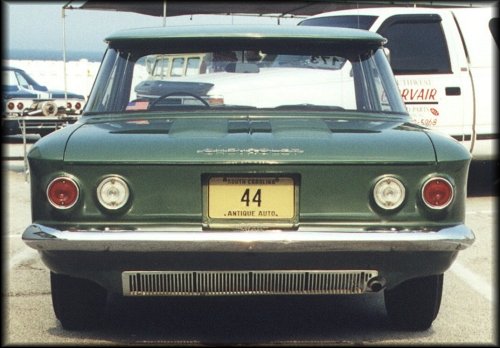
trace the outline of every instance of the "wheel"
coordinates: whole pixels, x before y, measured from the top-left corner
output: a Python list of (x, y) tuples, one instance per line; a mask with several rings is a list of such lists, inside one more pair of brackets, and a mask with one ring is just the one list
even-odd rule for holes
[(153, 108), (158, 102), (170, 96), (190, 96), (198, 100), (205, 106), (208, 108), (210, 107), (210, 104), (200, 96), (197, 95), (189, 92), (172, 92), (160, 96), (151, 103), (148, 108), (149, 109)]
[(71, 330), (82, 330), (91, 329), (99, 327), (102, 323), (107, 297), (107, 293), (105, 289), (93, 282), (83, 279), (68, 276), (51, 272), (51, 287), (53, 307), (56, 317), (61, 323), (64, 329)]
[(443, 274), (411, 279), (404, 282), (392, 289), (384, 291), (385, 307), (390, 320), (398, 328), (408, 330), (419, 331), (428, 329), (437, 316), (440, 306), (442, 294), (443, 282)]

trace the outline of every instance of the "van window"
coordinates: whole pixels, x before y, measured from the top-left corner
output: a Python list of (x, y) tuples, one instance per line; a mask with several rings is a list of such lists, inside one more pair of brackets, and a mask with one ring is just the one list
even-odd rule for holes
[(172, 65), (171, 76), (184, 76), (184, 58), (174, 58), (172, 62)]
[(322, 17), (307, 19), (299, 23), (298, 25), (313, 26), (322, 26), (335, 27), (354, 28), (368, 30), (372, 25), (378, 17), (377, 16), (359, 15), (346, 15), (342, 16)]
[(426, 16), (428, 15), (397, 15), (389, 18), (381, 27), (377, 32), (388, 39), (386, 46), (390, 50), (391, 64), (394, 74), (429, 74), (427, 73), (440, 74), (451, 73), (451, 67), (447, 44), (441, 24), (441, 18), (436, 15)]
[(161, 56), (156, 61), (153, 72), (152, 76), (159, 78), (164, 78), (168, 76), (169, 63), (169, 59)]
[(189, 57), (187, 61), (186, 76), (197, 75), (200, 73), (200, 65), (201, 61), (200, 57)]

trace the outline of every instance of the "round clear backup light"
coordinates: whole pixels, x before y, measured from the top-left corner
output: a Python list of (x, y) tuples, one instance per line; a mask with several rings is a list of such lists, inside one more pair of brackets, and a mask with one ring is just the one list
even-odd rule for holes
[(403, 184), (397, 179), (393, 177), (384, 177), (377, 182), (374, 187), (373, 192), (373, 196), (376, 203), (379, 207), (385, 210), (392, 210), (396, 209), (401, 206), (405, 199), (405, 188)]
[(426, 181), (423, 186), (422, 191), (422, 197), (424, 202), (429, 208), (434, 209), (443, 209), (450, 205), (453, 199), (454, 194), (454, 190), (452, 184), (447, 180), (441, 177), (433, 177)]
[(116, 176), (107, 177), (101, 181), (97, 188), (97, 197), (100, 204), (105, 208), (109, 210), (116, 210), (121, 208), (127, 203), (129, 196), (129, 189), (127, 183), (122, 179)]

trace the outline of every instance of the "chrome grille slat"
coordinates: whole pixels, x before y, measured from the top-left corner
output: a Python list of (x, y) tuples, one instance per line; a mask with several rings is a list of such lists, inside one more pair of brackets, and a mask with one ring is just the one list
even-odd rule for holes
[(378, 276), (378, 272), (373, 270), (348, 270), (336, 271), (314, 270), (304, 271), (273, 270), (269, 271), (127, 271), (122, 273), (123, 295), (128, 296), (181, 296), (220, 295), (256, 295), (295, 294), (299, 295), (312, 294), (357, 294), (371, 291), (367, 285), (369, 280)]

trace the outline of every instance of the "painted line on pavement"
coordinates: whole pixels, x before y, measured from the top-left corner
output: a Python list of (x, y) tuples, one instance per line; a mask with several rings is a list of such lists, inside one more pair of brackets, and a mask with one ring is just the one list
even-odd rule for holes
[(492, 214), (497, 212), (493, 210), (479, 210), (477, 211), (466, 211), (466, 214)]
[(450, 270), (475, 291), (488, 300), (488, 301), (493, 302), (493, 287), (488, 282), (483, 279), (478, 275), (464, 266), (458, 262), (456, 262), (451, 266)]

